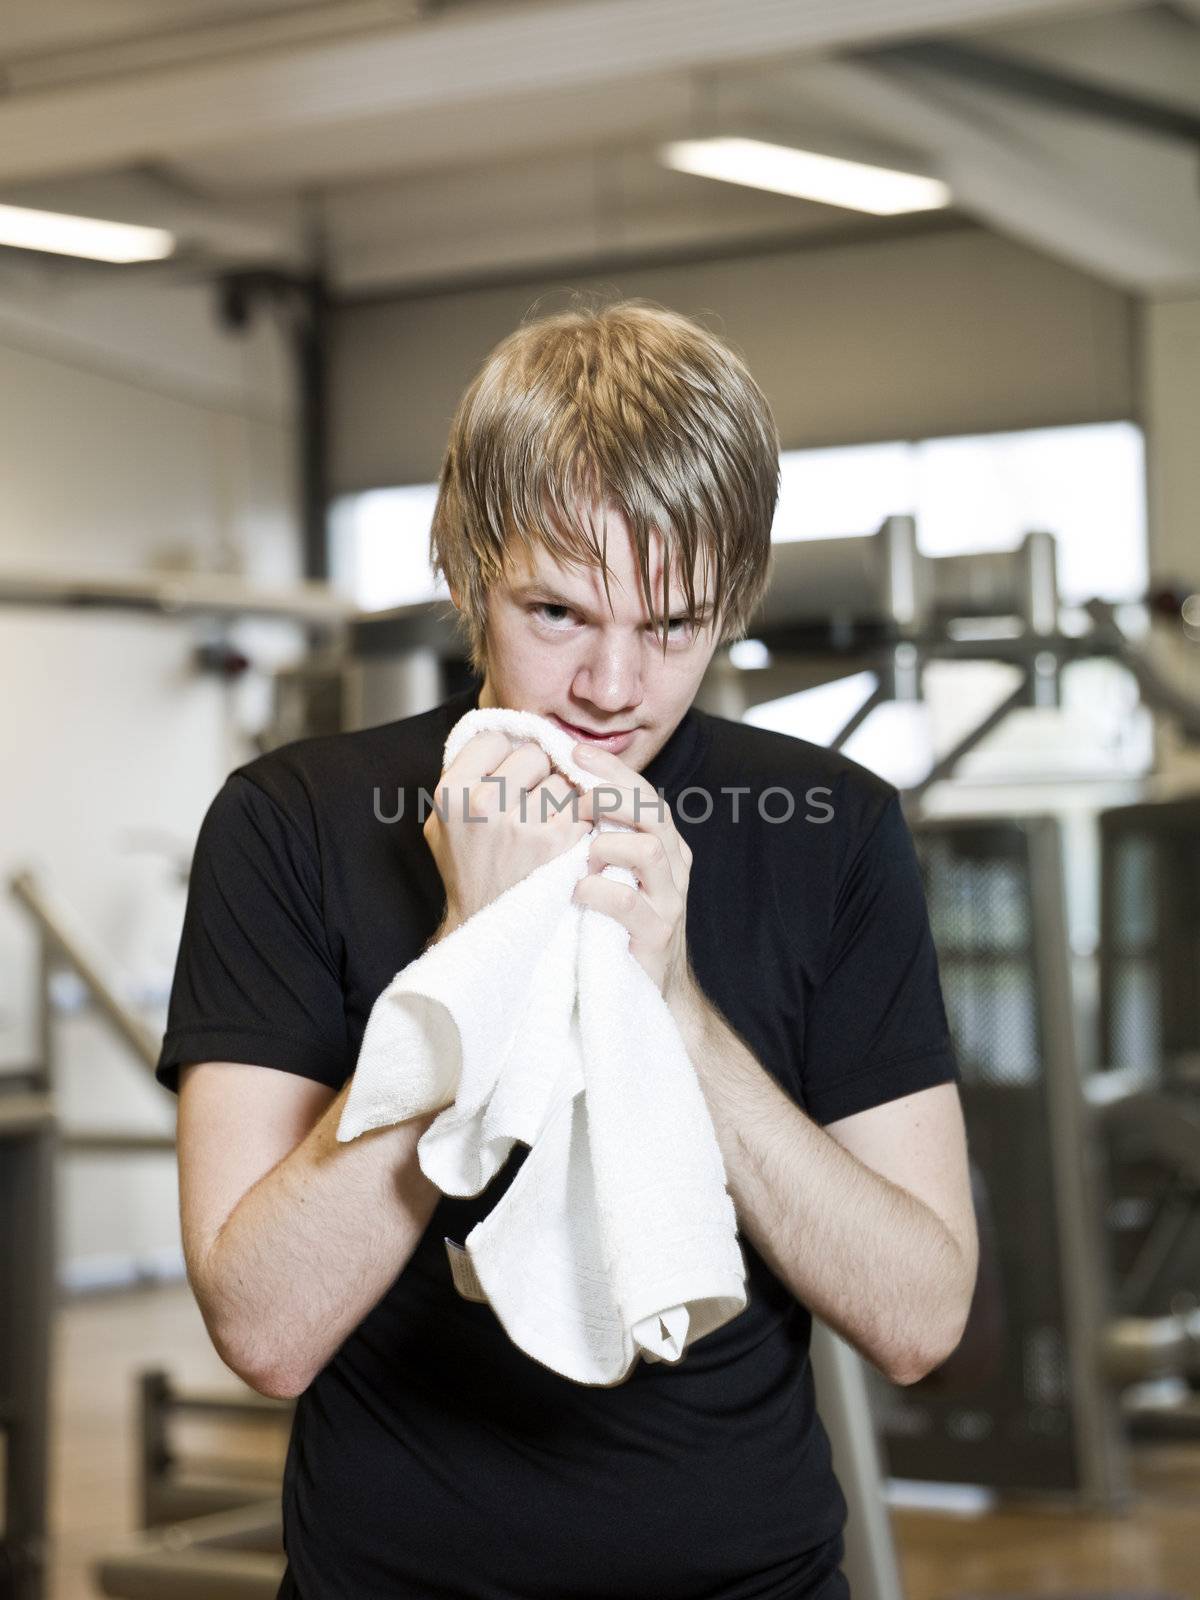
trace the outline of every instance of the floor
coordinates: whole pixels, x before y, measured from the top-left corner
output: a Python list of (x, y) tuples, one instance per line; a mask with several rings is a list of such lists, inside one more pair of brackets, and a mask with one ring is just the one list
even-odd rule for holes
[[(907, 1510), (892, 1513), (908, 1600), (965, 1600), (972, 1597), (1116, 1595), (1200, 1600), (1200, 1445), (1141, 1447), (1135, 1468), (1140, 1500), (1132, 1513), (1118, 1517), (1083, 1516), (1069, 1510), (1021, 1506), (977, 1516)], [(116, 1537), (137, 1528), (136, 1387), (138, 1374), (147, 1367), (163, 1367), (179, 1387), (238, 1390), (238, 1383), (216, 1357), (187, 1288), (175, 1285), (73, 1300), (57, 1317), (52, 1463), (52, 1538), (50, 1600), (94, 1600), (90, 1564)], [(208, 1450), (281, 1468), (285, 1436), (258, 1428), (237, 1432), (193, 1423), (179, 1435), (182, 1449)]]

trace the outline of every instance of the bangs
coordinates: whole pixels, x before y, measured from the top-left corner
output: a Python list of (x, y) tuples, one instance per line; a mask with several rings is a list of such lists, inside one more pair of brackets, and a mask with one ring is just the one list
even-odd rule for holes
[[(521, 328), (498, 347), (463, 398), (452, 432), (435, 511), (431, 553), (463, 600), (482, 620), (487, 588), (539, 545), (558, 563), (575, 570), (599, 567), (608, 596), (608, 512), (620, 511), (633, 539), (641, 591), (651, 614), (660, 618), (666, 650), (671, 574), (678, 573), (689, 618), (699, 611), (695, 576), (724, 629), (742, 627), (766, 586), (778, 478), (778, 440), (767, 403), (737, 358), (703, 329), (669, 312), (628, 302), (598, 313), (569, 313)], [(657, 535), (663, 551), (661, 596), (651, 594), (650, 554)]]

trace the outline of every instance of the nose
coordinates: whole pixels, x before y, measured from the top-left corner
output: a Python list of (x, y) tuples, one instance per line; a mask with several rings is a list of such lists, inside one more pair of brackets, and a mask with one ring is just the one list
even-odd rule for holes
[(614, 634), (592, 639), (574, 678), (572, 692), (577, 701), (608, 717), (614, 717), (624, 711), (635, 711), (643, 698), (642, 675), (643, 665), (640, 639), (631, 640)]

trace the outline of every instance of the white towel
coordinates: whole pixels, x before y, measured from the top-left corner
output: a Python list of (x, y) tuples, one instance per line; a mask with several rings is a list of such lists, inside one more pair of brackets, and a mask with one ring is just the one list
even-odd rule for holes
[[(417, 1144), (421, 1170), (445, 1195), (480, 1194), (521, 1140), (531, 1151), (503, 1198), (467, 1235), (464, 1249), (446, 1239), (456, 1286), (469, 1298), (489, 1301), (509, 1337), (528, 1354), (563, 1377), (605, 1387), (625, 1381), (639, 1358), (676, 1363), (687, 1347), (744, 1310), (746, 1269), (718, 1142), (694, 1068), (662, 994), (632, 954), (625, 926), (572, 900), (574, 884), (587, 872), (590, 841), (598, 829), (630, 829), (603, 817), (588, 835), (514, 885), (399, 972), (373, 1005), (337, 1137), (342, 1141), (444, 1106)], [(583, 792), (602, 780), (573, 763), (573, 739), (547, 719), (527, 712), (477, 708), (461, 718), (446, 740), (443, 771), (473, 735), (493, 729), (542, 745), (555, 767)], [(604, 874), (636, 887), (633, 873), (610, 865)]]

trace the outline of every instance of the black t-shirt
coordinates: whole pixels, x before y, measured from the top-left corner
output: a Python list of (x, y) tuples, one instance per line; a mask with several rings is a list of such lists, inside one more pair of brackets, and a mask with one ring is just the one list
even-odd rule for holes
[[(283, 1484), (285, 1542), (296, 1590), (306, 1600), (647, 1600), (830, 1600), (847, 1592), (839, 1568), (846, 1510), (816, 1407), (808, 1354), (811, 1318), (741, 1235), (748, 1275), (746, 1310), (670, 1364), (639, 1363), (619, 1386), (587, 1387), (553, 1373), (512, 1344), (491, 1308), (454, 1290), (444, 1237), (460, 1242), (505, 1192), (527, 1152), (519, 1145), (490, 1186), (473, 1199), (443, 1197), (406, 1268), (298, 1400)], [(774, 1079), (820, 1125), (957, 1077), (917, 863), (895, 789), (849, 760), (801, 740), (691, 709), (643, 774), (664, 796), (693, 853), (687, 915), (690, 960), (700, 986)], [(374, 729), (300, 741), (237, 768), (211, 804), (198, 838), (158, 1080), (175, 1090), (181, 1063), (214, 1059), (266, 1065), (340, 1087), (351, 1073), (374, 999), (422, 951), (441, 920), (445, 892), (422, 833), (449, 729), (478, 699), (467, 689), (428, 712)]]

